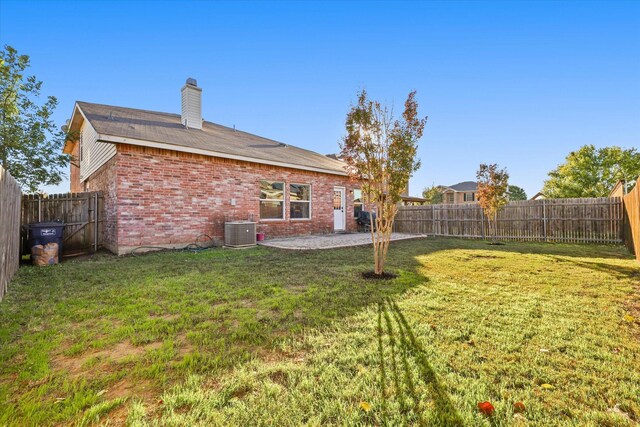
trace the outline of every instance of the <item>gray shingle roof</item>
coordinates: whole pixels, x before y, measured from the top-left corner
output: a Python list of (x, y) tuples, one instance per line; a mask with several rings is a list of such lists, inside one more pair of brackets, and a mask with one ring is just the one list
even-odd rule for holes
[(224, 154), (249, 158), (259, 163), (263, 161), (268, 164), (272, 162), (296, 165), (303, 169), (308, 168), (325, 170), (330, 173), (345, 174), (345, 164), (340, 161), (309, 150), (296, 147), (210, 122), (204, 121), (202, 130), (185, 128), (181, 123), (181, 115), (83, 102), (76, 103), (98, 134), (148, 141), (201, 150)]
[(477, 189), (477, 182), (473, 181), (464, 181), (466, 182), (461, 182), (454, 185), (453, 185), (446, 187), (452, 189), (455, 191), (463, 192), (464, 191), (476, 191)]

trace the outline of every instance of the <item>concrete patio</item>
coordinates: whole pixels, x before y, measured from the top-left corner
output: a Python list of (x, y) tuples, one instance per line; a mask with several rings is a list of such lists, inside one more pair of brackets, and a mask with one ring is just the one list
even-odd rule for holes
[[(371, 244), (371, 235), (368, 233), (345, 233), (343, 234), (315, 235), (286, 238), (272, 239), (258, 242), (258, 244), (265, 246), (283, 249), (298, 250), (307, 250), (328, 249), (364, 245)], [(421, 235), (402, 233), (392, 233), (391, 239), (393, 241), (425, 237), (425, 235)]]

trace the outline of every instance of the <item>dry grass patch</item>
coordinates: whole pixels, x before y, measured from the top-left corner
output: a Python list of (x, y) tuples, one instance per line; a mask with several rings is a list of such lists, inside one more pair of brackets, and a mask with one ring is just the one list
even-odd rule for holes
[(141, 357), (150, 351), (160, 348), (162, 345), (161, 341), (138, 346), (132, 344), (129, 340), (125, 340), (105, 349), (99, 350), (90, 350), (79, 355), (69, 356), (62, 354), (55, 355), (51, 360), (54, 370), (63, 371), (72, 376), (86, 375), (92, 371), (95, 371), (97, 365), (104, 368), (113, 363), (121, 363)]

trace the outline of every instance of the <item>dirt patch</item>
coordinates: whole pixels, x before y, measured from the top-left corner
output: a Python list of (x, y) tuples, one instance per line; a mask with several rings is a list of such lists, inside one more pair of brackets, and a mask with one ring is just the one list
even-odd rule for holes
[[(133, 400), (140, 400), (144, 405), (147, 416), (153, 415), (163, 403), (160, 398), (161, 392), (158, 388), (154, 387), (151, 381), (140, 378), (131, 379), (126, 377), (108, 387), (104, 395), (105, 400), (110, 400), (118, 398), (126, 398), (128, 401)], [(128, 410), (126, 405), (121, 405), (109, 414), (108, 419), (116, 425), (125, 425), (126, 419), (128, 415)]]
[(149, 317), (151, 319), (159, 319), (167, 321), (173, 321), (179, 319), (181, 316), (178, 314), (150, 314)]
[(397, 274), (396, 274), (389, 272), (384, 272), (381, 274), (376, 274), (376, 273), (372, 271), (367, 271), (369, 272), (365, 272), (361, 273), (361, 275), (364, 279), (371, 280), (390, 280), (394, 279), (398, 277)]
[(108, 357), (111, 361), (120, 362), (131, 357), (137, 357), (143, 355), (148, 351), (160, 348), (162, 346), (162, 342), (155, 342), (140, 346), (133, 345), (130, 341), (126, 340), (117, 344), (111, 349), (102, 351), (100, 355), (102, 357)]
[(231, 394), (232, 397), (237, 399), (241, 399), (252, 391), (251, 387), (247, 385), (240, 385), (239, 387), (234, 390)]
[(221, 384), (218, 377), (213, 377), (215, 378), (210, 378), (205, 381), (202, 385), (202, 389), (203, 388), (207, 390), (213, 390), (217, 391), (221, 389)]
[[(105, 425), (113, 425), (122, 426), (126, 425), (126, 421), (128, 417), (128, 408), (125, 401), (124, 403), (111, 410), (105, 420)], [(108, 419), (108, 423), (106, 422)]]
[(88, 370), (92, 369), (95, 363), (88, 363), (96, 359), (97, 363), (120, 362), (129, 358), (135, 358), (145, 354), (148, 351), (161, 347), (162, 342), (156, 342), (141, 346), (135, 346), (128, 340), (126, 340), (106, 349), (87, 352), (74, 356), (59, 355), (53, 358), (52, 362), (54, 369), (66, 371), (73, 376), (79, 375)]
[(105, 398), (109, 400), (122, 397), (128, 398), (131, 397), (139, 398), (146, 402), (150, 402), (157, 397), (158, 394), (156, 389), (152, 385), (150, 381), (139, 378), (133, 380), (126, 377), (112, 385), (106, 389)]
[(176, 338), (177, 356), (182, 358), (186, 355), (192, 353), (196, 347), (188, 340), (186, 333), (182, 333), (178, 334), (177, 338)]
[(275, 370), (277, 371), (269, 372), (268, 376), (272, 382), (285, 386), (286, 386), (288, 382), (288, 377), (287, 373), (281, 370)]
[(253, 309), (257, 307), (256, 301), (253, 299), (244, 298), (246, 299), (241, 299), (235, 302), (234, 303), (235, 307), (240, 308), (249, 308)]

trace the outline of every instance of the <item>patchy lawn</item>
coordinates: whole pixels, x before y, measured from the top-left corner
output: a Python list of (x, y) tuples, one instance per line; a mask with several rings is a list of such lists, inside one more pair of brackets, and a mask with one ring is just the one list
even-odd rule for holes
[[(392, 243), (388, 267), (400, 275), (392, 281), (364, 281), (359, 273), (371, 268), (370, 247), (310, 252), (289, 252), (265, 248), (155, 254), (122, 258), (101, 255), (48, 268), (21, 267), (0, 307), (0, 425), (118, 424), (141, 425), (540, 425), (633, 425), (640, 417), (640, 325), (638, 321), (640, 267), (621, 247), (508, 243), (504, 246), (491, 246), (479, 241), (425, 239)], [(490, 418), (480, 413), (476, 404), (490, 400), (496, 411)], [(515, 414), (515, 402), (524, 402), (524, 413)]]

